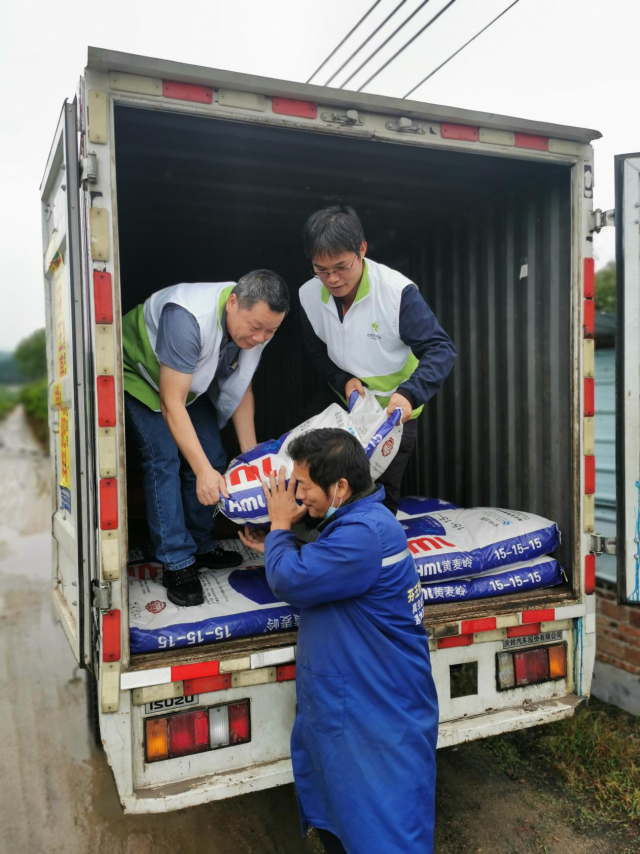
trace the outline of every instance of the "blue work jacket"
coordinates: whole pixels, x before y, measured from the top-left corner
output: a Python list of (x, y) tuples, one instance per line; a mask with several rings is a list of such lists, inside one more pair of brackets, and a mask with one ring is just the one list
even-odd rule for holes
[(349, 854), (431, 854), (433, 847), (435, 783), (435, 755), (438, 721), (437, 697), (431, 671), (427, 635), (422, 623), (423, 604), (420, 580), (409, 552), (403, 528), (382, 504), (384, 488), (338, 509), (316, 541), (298, 548), (293, 532), (280, 530), (268, 533), (265, 550), (267, 579), (275, 596), (301, 609), (296, 665), (297, 715), (291, 739), (291, 753), (303, 827), (310, 825), (335, 833)]

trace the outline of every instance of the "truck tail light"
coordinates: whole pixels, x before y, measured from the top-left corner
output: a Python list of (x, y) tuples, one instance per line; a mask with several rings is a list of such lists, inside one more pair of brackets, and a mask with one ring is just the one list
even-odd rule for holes
[(517, 687), (521, 686), (544, 681), (549, 678), (549, 659), (547, 650), (543, 648), (514, 653), (514, 663), (515, 681)]
[(153, 762), (250, 742), (251, 738), (249, 699), (233, 704), (224, 704), (188, 712), (145, 719), (146, 751), (147, 762)]
[(249, 742), (250, 740), (249, 702), (245, 702), (234, 704), (228, 707), (229, 711), (229, 732), (231, 744), (239, 744)]
[(208, 719), (205, 709), (191, 712), (175, 715), (169, 718), (169, 750), (172, 757), (187, 755), (209, 748), (208, 733)]
[(550, 679), (555, 679), (565, 677), (567, 672), (566, 651), (564, 644), (552, 646), (548, 648), (549, 656)]
[(146, 721), (146, 739), (147, 761), (155, 761), (167, 759), (169, 755), (167, 717), (161, 718), (153, 718)]
[(212, 748), (216, 748), (226, 746), (230, 744), (229, 731), (229, 719), (228, 706), (217, 706), (209, 709), (209, 723), (210, 743)]
[(562, 643), (514, 652), (506, 652), (498, 653), (496, 657), (497, 669), (497, 684), (499, 690), (506, 690), (566, 677), (567, 670), (566, 653), (566, 645)]

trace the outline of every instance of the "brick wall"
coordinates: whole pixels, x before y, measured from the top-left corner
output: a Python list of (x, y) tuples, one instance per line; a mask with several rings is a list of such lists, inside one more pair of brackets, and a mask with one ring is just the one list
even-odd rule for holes
[(596, 590), (596, 621), (597, 625), (596, 654), (597, 659), (635, 675), (640, 675), (640, 608), (618, 605), (615, 587), (598, 579)]

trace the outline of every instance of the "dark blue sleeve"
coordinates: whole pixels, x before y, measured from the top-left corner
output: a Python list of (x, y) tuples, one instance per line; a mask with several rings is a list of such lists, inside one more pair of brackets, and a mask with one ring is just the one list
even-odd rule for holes
[(196, 317), (186, 309), (174, 303), (167, 303), (163, 308), (160, 318), (156, 343), (156, 354), (158, 361), (170, 368), (183, 373), (194, 374), (201, 349), (200, 328)]
[(419, 363), (410, 378), (396, 390), (407, 397), (415, 409), (435, 395), (452, 369), (456, 358), (456, 351), (452, 341), (440, 326), (435, 316), (420, 293), (416, 286), (404, 287), (401, 300), (399, 324), (400, 339), (409, 346)]
[(330, 602), (354, 598), (367, 592), (377, 580), (381, 572), (382, 548), (375, 531), (360, 521), (339, 525), (328, 535), (315, 543), (308, 543), (297, 549), (295, 535), (290, 531), (277, 530), (269, 533), (265, 542), (265, 560), (267, 580), (272, 591), (283, 601), (300, 608), (306, 608)]
[(311, 362), (321, 377), (338, 393), (344, 397), (346, 383), (354, 376), (343, 371), (329, 358), (326, 345), (316, 334), (304, 310), (301, 307), (301, 322), (304, 345)]

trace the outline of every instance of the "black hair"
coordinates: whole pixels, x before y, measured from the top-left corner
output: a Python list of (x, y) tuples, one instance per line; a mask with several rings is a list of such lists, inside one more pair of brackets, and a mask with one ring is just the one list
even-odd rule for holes
[(306, 222), (303, 231), (303, 246), (306, 257), (312, 259), (318, 257), (327, 256), (333, 258), (344, 252), (360, 253), (360, 248), (365, 239), (362, 225), (356, 211), (351, 206), (334, 205), (317, 211), (310, 216)]
[(258, 269), (246, 274), (239, 279), (232, 292), (237, 296), (239, 307), (245, 309), (253, 308), (258, 302), (263, 301), (267, 304), (270, 310), (277, 313), (288, 313), (290, 305), (288, 288), (283, 278), (272, 270)]
[(364, 491), (372, 484), (369, 462), (361, 445), (357, 438), (345, 430), (334, 428), (320, 428), (296, 437), (289, 447), (288, 452), (293, 461), (306, 464), (309, 469), (309, 475), (312, 481), (323, 489), (326, 495), (331, 486), (341, 478), (346, 479), (355, 495)]

